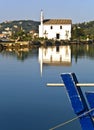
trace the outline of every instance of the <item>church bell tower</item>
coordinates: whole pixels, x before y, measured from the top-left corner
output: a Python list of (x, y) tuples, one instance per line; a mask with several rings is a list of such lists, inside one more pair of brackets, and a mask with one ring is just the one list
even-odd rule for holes
[(40, 22), (39, 29), (39, 37), (43, 37), (43, 21), (44, 19), (43, 10), (41, 10)]
[(44, 16), (43, 15), (43, 10), (41, 10), (41, 20), (40, 18), (41, 22), (41, 25), (43, 25)]

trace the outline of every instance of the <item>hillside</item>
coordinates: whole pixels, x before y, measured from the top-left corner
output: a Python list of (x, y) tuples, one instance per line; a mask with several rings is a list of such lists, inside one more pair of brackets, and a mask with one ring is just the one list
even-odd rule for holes
[(9, 30), (12, 31), (16, 30), (20, 28), (26, 31), (27, 32), (32, 31), (30, 30), (35, 30), (37, 33), (38, 31), (39, 22), (30, 20), (20, 20), (18, 21), (12, 21), (4, 22), (0, 24), (0, 33), (3, 31)]

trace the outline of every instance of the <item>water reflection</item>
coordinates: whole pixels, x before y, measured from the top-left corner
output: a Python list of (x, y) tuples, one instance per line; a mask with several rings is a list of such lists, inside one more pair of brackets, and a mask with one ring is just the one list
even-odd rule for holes
[(75, 44), (77, 45), (72, 44), (74, 45), (70, 45), (56, 46), (55, 46), (39, 47), (41, 48), (37, 47), (31, 48), (26, 47), (28, 48), (21, 48), (17, 49), (13, 48), (8, 48), (1, 51), (0, 54), (3, 56), (7, 56), (5, 57), (10, 56), (15, 57), (19, 60), (24, 61), (30, 57), (32, 57), (32, 54), (36, 55), (38, 58), (40, 65), (40, 66), (43, 65), (47, 64), (50, 65), (57, 65), (70, 66), (72, 62), (72, 58), (76, 59), (75, 60), (75, 62), (77, 62), (79, 58), (85, 57), (92, 58), (93, 60), (94, 54), (94, 47), (93, 43), (92, 45), (85, 44), (85, 45), (83, 44), (79, 45)]
[(48, 65), (60, 65), (64, 66), (62, 65), (66, 66), (70, 66), (71, 64), (71, 49), (69, 45), (67, 46), (57, 46), (42, 48), (44, 47), (39, 48), (39, 56), (40, 70), (42, 75), (43, 64), (44, 66), (45, 64)]
[(81, 58), (86, 57), (92, 59), (90, 58), (94, 58), (94, 45), (92, 44), (93, 45), (84, 44), (86, 45), (81, 44), (83, 45), (72, 45), (71, 48), (72, 53), (72, 57), (74, 57), (75, 61), (76, 63), (80, 57)]
[(23, 61), (27, 59), (32, 51), (33, 50), (28, 48), (24, 48), (14, 49), (9, 48), (7, 49), (2, 51), (1, 54), (3, 56), (10, 57), (8, 56), (12, 57), (16, 57), (17, 59), (18, 60)]

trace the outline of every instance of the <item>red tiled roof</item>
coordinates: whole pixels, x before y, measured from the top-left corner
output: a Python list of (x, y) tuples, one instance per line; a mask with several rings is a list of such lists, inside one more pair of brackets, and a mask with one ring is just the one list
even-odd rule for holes
[(43, 22), (45, 25), (54, 24), (72, 24), (72, 20), (68, 19), (46, 19), (48, 20), (44, 20)]

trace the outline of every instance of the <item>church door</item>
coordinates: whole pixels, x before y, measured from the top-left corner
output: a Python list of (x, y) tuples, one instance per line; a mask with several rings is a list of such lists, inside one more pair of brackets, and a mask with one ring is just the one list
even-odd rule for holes
[(58, 32), (56, 35), (56, 39), (60, 39), (60, 34)]

